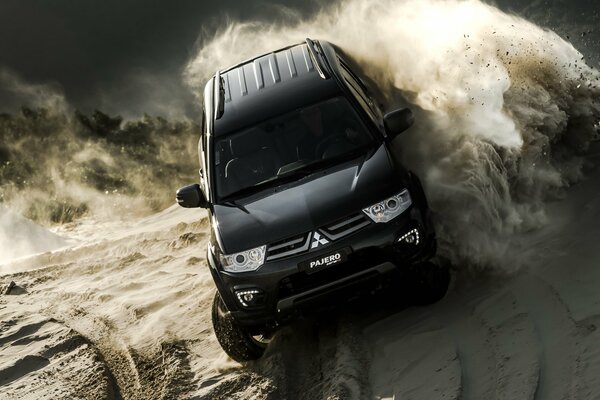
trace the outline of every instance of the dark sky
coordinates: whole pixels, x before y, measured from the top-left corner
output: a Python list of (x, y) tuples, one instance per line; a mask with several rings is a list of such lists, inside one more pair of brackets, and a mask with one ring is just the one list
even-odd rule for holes
[[(190, 111), (191, 97), (183, 87), (180, 80), (182, 68), (193, 54), (194, 46), (201, 38), (203, 30), (213, 31), (228, 18), (236, 20), (273, 18), (281, 4), (308, 12), (316, 7), (314, 2), (301, 0), (285, 1), (222, 0), (215, 2), (192, 0), (168, 1), (164, 0), (1, 0), (0, 5), (0, 66), (15, 72), (25, 81), (35, 83), (56, 83), (63, 88), (69, 103), (87, 111), (98, 107), (110, 112), (143, 113), (146, 106), (152, 107), (147, 98), (157, 95), (162, 98), (173, 96), (174, 107), (183, 106)], [(0, 99), (0, 108), (6, 108), (8, 101)]]
[[(203, 31), (212, 32), (228, 17), (237, 20), (272, 19), (277, 13), (277, 6), (285, 5), (307, 14), (319, 8), (318, 0), (259, 1), (245, 0), (222, 0), (215, 2), (196, 0), (51, 0), (1, 0), (0, 5), (0, 68), (6, 68), (30, 83), (51, 83), (63, 90), (70, 104), (85, 111), (99, 108), (108, 112), (129, 115), (163, 112), (150, 99), (160, 99), (167, 108), (178, 109), (188, 115), (194, 114), (194, 104), (189, 93), (181, 83), (181, 70), (192, 55)], [(598, 32), (587, 32), (600, 25), (598, 0), (536, 0), (529, 2), (514, 0), (501, 0), (496, 2), (501, 8), (522, 14), (556, 30), (564, 36), (569, 35), (576, 45), (597, 63)], [(0, 110), (13, 106), (0, 88)]]

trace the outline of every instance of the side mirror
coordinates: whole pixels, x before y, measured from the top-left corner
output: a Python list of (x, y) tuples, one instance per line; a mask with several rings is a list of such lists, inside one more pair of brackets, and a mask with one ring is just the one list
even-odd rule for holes
[(203, 208), (207, 208), (209, 204), (202, 193), (198, 184), (193, 184), (180, 188), (176, 193), (176, 200), (178, 204), (182, 207), (187, 208), (195, 208), (199, 207)]
[(412, 112), (409, 108), (405, 108), (389, 112), (384, 117), (384, 124), (386, 132), (391, 140), (397, 136), (412, 126), (414, 122), (414, 116)]

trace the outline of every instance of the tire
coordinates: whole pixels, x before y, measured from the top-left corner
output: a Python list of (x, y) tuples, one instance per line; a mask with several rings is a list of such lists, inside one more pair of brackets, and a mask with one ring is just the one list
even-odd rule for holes
[(450, 272), (447, 265), (437, 265), (432, 262), (428, 261), (413, 265), (410, 270), (408, 276), (408, 291), (411, 304), (421, 306), (429, 305), (437, 302), (443, 298), (446, 294), (450, 283)]
[(227, 309), (219, 293), (220, 292), (216, 292), (213, 302), (212, 313), (212, 319), (214, 331), (217, 339), (224, 351), (234, 360), (238, 362), (245, 362), (260, 359), (264, 353), (267, 346), (268, 342), (257, 339), (255, 335), (251, 334), (249, 329), (236, 324), (233, 318)]

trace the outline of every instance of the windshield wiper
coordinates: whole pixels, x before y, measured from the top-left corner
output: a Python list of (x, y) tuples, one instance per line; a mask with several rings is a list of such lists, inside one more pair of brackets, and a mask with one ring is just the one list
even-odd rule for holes
[(242, 205), (238, 203), (234, 200), (228, 200), (221, 203), (219, 204), (222, 205), (223, 205), (231, 207), (235, 207), (239, 209), (244, 212), (244, 213), (249, 214), (249, 211)]
[(282, 183), (292, 180), (294, 180), (287, 176), (283, 177), (273, 176), (275, 177), (270, 178), (255, 185), (243, 188), (237, 191), (235, 191), (223, 198), (222, 201), (226, 203), (231, 203), (236, 199), (244, 197), (255, 193), (259, 191), (270, 187), (277, 186)]

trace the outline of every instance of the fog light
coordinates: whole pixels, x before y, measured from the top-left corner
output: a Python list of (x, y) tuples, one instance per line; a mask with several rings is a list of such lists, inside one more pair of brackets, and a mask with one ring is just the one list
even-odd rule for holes
[(240, 290), (235, 292), (239, 302), (244, 307), (249, 307), (258, 305), (263, 302), (264, 296), (260, 290), (256, 289), (251, 289), (249, 290)]
[(396, 240), (398, 241), (396, 242), (409, 244), (412, 245), (417, 245), (420, 243), (420, 239), (419, 232), (417, 229), (413, 229), (408, 232)]

